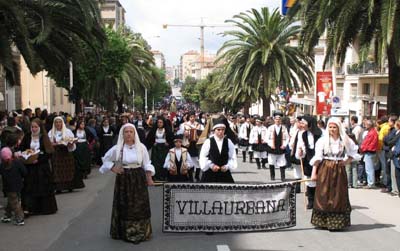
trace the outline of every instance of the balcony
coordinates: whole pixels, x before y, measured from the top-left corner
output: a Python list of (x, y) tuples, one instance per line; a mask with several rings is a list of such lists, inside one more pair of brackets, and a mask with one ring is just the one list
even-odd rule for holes
[(347, 74), (350, 75), (361, 75), (359, 74), (365, 75), (369, 75), (384, 74), (388, 73), (388, 70), (387, 63), (382, 71), (376, 62), (361, 62), (363, 63), (358, 63), (348, 64), (347, 67)]

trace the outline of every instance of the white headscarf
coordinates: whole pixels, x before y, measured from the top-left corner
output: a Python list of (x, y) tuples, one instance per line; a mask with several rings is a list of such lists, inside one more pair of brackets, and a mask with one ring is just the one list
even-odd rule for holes
[(116, 151), (116, 160), (120, 160), (121, 156), (121, 151), (123, 150), (124, 144), (124, 129), (128, 127), (130, 127), (134, 129), (135, 135), (134, 144), (136, 148), (138, 156), (137, 155), (138, 161), (138, 163), (141, 163), (143, 159), (142, 154), (143, 150), (144, 150), (138, 134), (134, 125), (130, 123), (125, 123), (121, 128), (119, 132)]
[(67, 136), (66, 133), (66, 128), (63, 118), (60, 116), (56, 117), (55, 117), (53, 121), (53, 125), (51, 131), (51, 139), (52, 141), (55, 137), (57, 129), (56, 130), (55, 124), (56, 120), (61, 120), (62, 122), (62, 131), (61, 129), (62, 135), (62, 139), (63, 139)]
[[(344, 145), (345, 150), (347, 151), (351, 151), (352, 147), (351, 148), (352, 144), (350, 142), (351, 140), (347, 134), (345, 128), (339, 118), (335, 117), (331, 117), (328, 121), (327, 126), (327, 128), (329, 128), (329, 124), (332, 123), (336, 124), (338, 128), (339, 132), (340, 139), (341, 139)], [(324, 138), (324, 152), (329, 152), (329, 148), (330, 148), (329, 144), (330, 140), (329, 141), (330, 137), (329, 133), (327, 133), (323, 136)]]

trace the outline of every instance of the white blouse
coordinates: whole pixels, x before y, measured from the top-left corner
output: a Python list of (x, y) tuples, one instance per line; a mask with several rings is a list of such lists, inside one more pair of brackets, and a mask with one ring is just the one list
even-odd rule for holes
[(155, 135), (155, 143), (166, 143), (165, 134), (165, 129), (157, 129)]
[[(339, 155), (342, 147), (345, 152), (345, 156), (343, 159), (345, 162), (350, 156), (354, 159), (360, 159), (360, 156), (357, 151), (358, 151), (358, 147), (350, 138), (348, 142), (349, 144), (349, 149), (345, 148), (344, 147), (344, 143), (339, 139), (335, 140), (331, 138), (330, 139), (330, 149), (333, 155)], [(328, 140), (328, 137), (322, 137), (316, 142), (315, 147), (315, 153), (314, 157), (310, 160), (310, 165), (314, 165), (316, 161), (321, 161), (325, 158), (324, 153), (324, 145), (326, 140)]]
[[(141, 152), (142, 156), (142, 166), (146, 172), (148, 171), (152, 173), (152, 177), (155, 173), (155, 169), (150, 160), (148, 152), (145, 146), (140, 142), (140, 149), (135, 145), (131, 146), (124, 145), (123, 152), (123, 157), (122, 164), (134, 164), (138, 163), (138, 150), (142, 151)], [(101, 173), (105, 173), (109, 171), (113, 167), (115, 162), (117, 161), (116, 157), (117, 149), (116, 145), (107, 151), (105, 155), (102, 159), (103, 163), (99, 170)]]
[(30, 149), (36, 150), (35, 151), (40, 149), (40, 138), (35, 138), (37, 139), (32, 138), (31, 141), (30, 145)]
[[(49, 138), (51, 142), (58, 143), (59, 143), (63, 140), (62, 135), (62, 131), (56, 131), (56, 132), (53, 138), (52, 132), (51, 129), (48, 133)], [(74, 138), (74, 135), (70, 129), (66, 128), (65, 131), (66, 137), (73, 138)], [(75, 151), (76, 147), (76, 145), (74, 142), (72, 149), (68, 148), (68, 151), (71, 152)]]

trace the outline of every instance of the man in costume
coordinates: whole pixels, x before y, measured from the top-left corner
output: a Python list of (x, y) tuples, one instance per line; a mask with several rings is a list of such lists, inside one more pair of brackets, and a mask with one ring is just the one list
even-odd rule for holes
[(285, 149), (289, 142), (289, 135), (285, 126), (283, 126), (281, 121), (283, 114), (279, 111), (275, 111), (273, 114), (274, 124), (268, 127), (267, 134), (268, 134), (267, 139), (268, 148), (267, 153), (268, 151), (268, 161), (270, 168), (270, 172), (271, 180), (275, 180), (275, 167), (279, 167), (281, 175), (281, 180), (284, 181), (285, 179), (285, 165), (286, 167)]
[(267, 157), (267, 129), (262, 123), (262, 119), (258, 117), (256, 119), (255, 118), (256, 124), (252, 129), (250, 133), (249, 139), (249, 143), (251, 144), (252, 149), (254, 152), (254, 157), (256, 161), (257, 167), (259, 169), (261, 169), (261, 162), (263, 168), (266, 169)]
[(250, 120), (247, 116), (245, 119), (245, 122), (240, 126), (239, 135), (239, 147), (242, 151), (243, 158), (243, 162), (246, 162), (246, 153), (248, 150), (249, 154), (250, 163), (252, 163), (253, 153), (251, 146), (249, 142), (250, 135), (252, 128), (253, 130), (253, 126), (250, 122)]
[(168, 154), (165, 160), (164, 168), (168, 169), (168, 181), (173, 182), (190, 182), (189, 175), (189, 171), (193, 166), (190, 154), (189, 154), (187, 149), (182, 147), (182, 143), (183, 135), (175, 135), (174, 141), (175, 147), (170, 149)]
[(200, 167), (203, 172), (202, 182), (211, 182), (234, 183), (231, 171), (237, 168), (237, 162), (236, 158), (235, 147), (231, 140), (224, 136), (225, 132), (226, 126), (222, 118), (218, 118), (217, 120), (213, 121), (213, 125), (212, 130), (214, 131), (212, 136), (210, 138), (206, 139), (201, 149), (199, 161)]
[[(197, 142), (201, 133), (204, 129), (204, 128), (201, 124), (196, 121), (195, 113), (191, 112), (189, 115), (189, 121), (185, 122), (182, 127), (183, 131), (178, 132), (177, 134), (183, 134), (183, 140), (182, 142), (183, 146), (187, 148), (189, 153), (192, 158), (193, 163), (195, 171), (195, 179), (196, 181), (200, 181), (200, 171), (198, 155), (199, 157), (199, 151), (196, 145)], [(192, 178), (192, 172), (194, 171), (191, 171), (191, 175), (190, 175)]]

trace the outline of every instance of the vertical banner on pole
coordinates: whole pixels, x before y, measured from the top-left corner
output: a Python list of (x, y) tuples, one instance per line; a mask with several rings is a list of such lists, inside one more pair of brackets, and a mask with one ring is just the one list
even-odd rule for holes
[(332, 72), (317, 72), (316, 75), (316, 81), (317, 85), (316, 96), (317, 94), (316, 100), (317, 114), (320, 115), (326, 116), (330, 115), (331, 107), (331, 99), (333, 92), (333, 83)]

